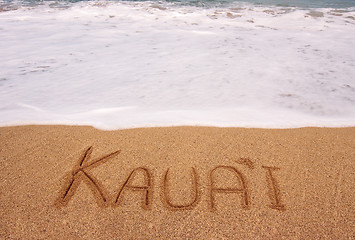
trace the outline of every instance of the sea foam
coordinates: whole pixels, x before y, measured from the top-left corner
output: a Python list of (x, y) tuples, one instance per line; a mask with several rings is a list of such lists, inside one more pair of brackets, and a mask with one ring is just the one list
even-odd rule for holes
[(36, 6), (24, 6), (0, 12), (0, 126), (24, 124), (81, 124), (90, 125), (103, 129), (114, 129), (138, 127), (189, 125), (279, 128), (288, 128), (308, 126), (328, 126), (332, 127), (355, 126), (355, 120), (355, 9), (273, 7), (259, 6), (243, 3), (232, 3), (228, 6), (207, 8), (173, 3), (145, 2), (80, 2), (63, 7), (49, 3)]

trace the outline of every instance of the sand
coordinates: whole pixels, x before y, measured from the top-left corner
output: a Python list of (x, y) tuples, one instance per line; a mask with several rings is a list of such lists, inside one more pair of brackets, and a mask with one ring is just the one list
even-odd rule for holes
[(134, 129), (113, 131), (102, 131), (86, 126), (20, 126), (0, 128), (0, 239), (354, 239), (355, 233), (355, 178), (355, 128), (308, 128), (279, 130), (201, 127), (181, 127)]

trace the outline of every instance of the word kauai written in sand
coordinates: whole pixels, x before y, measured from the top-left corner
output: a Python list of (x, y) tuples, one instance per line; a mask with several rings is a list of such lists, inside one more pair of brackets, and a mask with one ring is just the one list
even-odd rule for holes
[[(125, 194), (131, 191), (140, 192), (142, 196), (141, 203), (142, 208), (147, 210), (151, 209), (153, 194), (153, 180), (151, 171), (146, 167), (139, 167), (132, 170), (114, 197), (109, 194), (101, 182), (93, 176), (90, 170), (117, 156), (121, 151), (116, 151), (94, 160), (90, 161), (90, 157), (93, 150), (92, 146), (85, 150), (83, 154), (71, 172), (69, 172), (65, 178), (63, 188), (60, 192), (60, 195), (55, 204), (58, 207), (63, 207), (67, 205), (76, 192), (81, 183), (88, 185), (95, 198), (98, 205), (104, 207), (110, 206), (117, 207), (121, 204)], [(232, 166), (220, 165), (213, 168), (209, 173), (209, 189), (208, 193), (209, 205), (210, 210), (216, 210), (216, 195), (229, 194), (240, 198), (240, 206), (245, 209), (250, 209), (252, 204), (250, 198), (250, 193), (245, 175), (239, 170)], [(199, 203), (200, 197), (198, 174), (195, 168), (192, 166), (191, 171), (192, 181), (191, 188), (192, 197), (183, 204), (177, 204), (170, 196), (171, 187), (169, 187), (169, 167), (162, 176), (161, 197), (163, 203), (168, 209), (177, 210), (192, 209)], [(281, 200), (281, 193), (277, 179), (275, 177), (274, 171), (279, 170), (279, 168), (271, 166), (261, 166), (265, 170), (268, 195), (270, 203), (268, 207), (276, 210), (285, 211), (285, 206)], [(227, 186), (223, 187), (223, 183), (217, 176), (224, 173), (229, 173), (229, 178), (233, 178), (238, 185), (233, 187)], [(255, 169), (254, 163), (249, 158), (239, 158), (236, 163), (245, 165), (250, 169)], [(140, 184), (134, 183), (139, 173), (144, 177), (144, 182)]]

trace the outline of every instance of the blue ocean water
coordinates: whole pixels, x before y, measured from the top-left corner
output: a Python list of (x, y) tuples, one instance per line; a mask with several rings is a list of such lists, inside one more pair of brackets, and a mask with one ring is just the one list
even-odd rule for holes
[[(346, 8), (355, 7), (355, 0), (166, 0), (162, 1), (150, 0), (150, 1), (162, 3), (163, 2), (171, 2), (190, 5), (199, 6), (212, 7), (217, 6), (221, 6), (236, 3), (249, 3), (257, 5), (266, 6), (292, 7), (305, 8)], [(89, 1), (87, 0), (55, 0), (57, 1), (49, 0), (0, 0), (0, 5), (27, 5), (25, 6), (42, 4), (46, 2), (50, 2), (60, 5), (72, 4), (70, 3)], [(146, 1), (144, 0), (126, 0), (129, 1), (135, 1), (133, 2)], [(122, 1), (120, 0), (108, 0), (111, 1)]]

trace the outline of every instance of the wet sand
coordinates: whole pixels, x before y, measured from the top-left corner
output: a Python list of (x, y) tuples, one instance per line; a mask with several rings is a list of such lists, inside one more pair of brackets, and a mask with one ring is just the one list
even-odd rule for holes
[(20, 126), (0, 128), (0, 239), (338, 239), (354, 239), (355, 200), (355, 128), (307, 128), (282, 130), (202, 127), (180, 127), (133, 129), (113, 131), (101, 131), (87, 126)]

